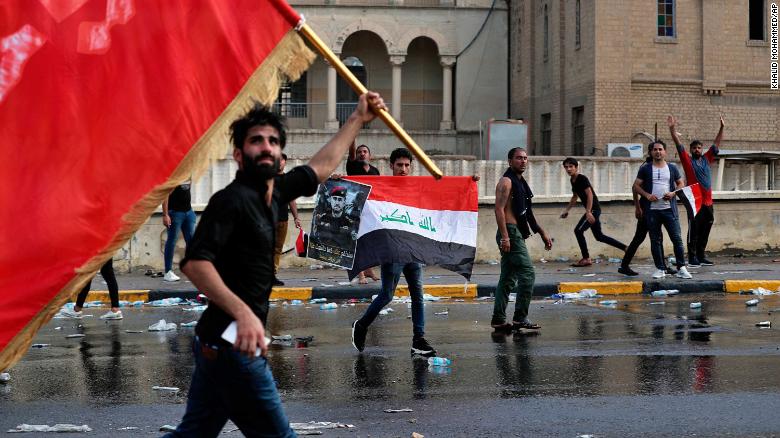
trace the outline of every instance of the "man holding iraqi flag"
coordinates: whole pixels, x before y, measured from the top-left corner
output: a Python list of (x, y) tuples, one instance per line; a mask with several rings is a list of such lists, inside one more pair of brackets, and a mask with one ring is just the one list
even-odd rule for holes
[(423, 264), (437, 264), (470, 279), (476, 251), (478, 203), (477, 175), (470, 177), (446, 177), (439, 180), (411, 176), (412, 156), (407, 149), (399, 148), (391, 152), (390, 159), (393, 177), (348, 177), (348, 179), (371, 185), (371, 191), (362, 211), (353, 268), (349, 272), (350, 280), (371, 266), (381, 265), (381, 290), (362, 317), (352, 323), (352, 344), (360, 353), (364, 350), (367, 330), (384, 306), (391, 302), (402, 272), (410, 289), (413, 330), (412, 355), (434, 356), (436, 352), (424, 337)]

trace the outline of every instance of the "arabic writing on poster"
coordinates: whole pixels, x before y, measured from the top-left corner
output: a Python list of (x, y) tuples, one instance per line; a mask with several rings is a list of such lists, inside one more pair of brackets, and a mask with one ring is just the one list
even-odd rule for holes
[[(408, 212), (399, 213), (399, 209), (395, 209), (390, 215), (380, 215), (381, 222), (395, 222), (415, 226), (415, 223), (412, 219)], [(435, 233), (436, 229), (433, 225), (431, 217), (426, 216), (417, 222), (416, 226), (421, 229)]]

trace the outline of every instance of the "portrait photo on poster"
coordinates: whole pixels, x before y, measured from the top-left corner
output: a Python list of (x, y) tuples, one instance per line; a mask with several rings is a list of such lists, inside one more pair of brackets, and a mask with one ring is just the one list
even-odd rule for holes
[(361, 215), (363, 208), (371, 190), (372, 186), (342, 179), (330, 179), (319, 186), (314, 210), (312, 218), (312, 226), (309, 238), (307, 257), (316, 260), (329, 264), (349, 269), (353, 266)]

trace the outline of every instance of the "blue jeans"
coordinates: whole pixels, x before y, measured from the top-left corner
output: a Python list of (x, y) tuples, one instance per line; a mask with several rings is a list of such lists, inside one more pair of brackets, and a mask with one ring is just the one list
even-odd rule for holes
[(420, 337), (424, 336), (424, 310), (422, 276), (422, 265), (418, 263), (409, 263), (405, 264), (395, 263), (381, 265), (381, 279), (382, 285), (380, 293), (372, 302), (361, 319), (358, 321), (362, 326), (367, 328), (375, 319), (383, 308), (392, 301), (394, 293), (400, 279), (401, 272), (403, 273), (408, 285), (412, 304), (411, 308), (412, 314), (413, 331), (414, 337)]
[(673, 244), (677, 268), (685, 265), (685, 256), (678, 217), (674, 213), (670, 207), (669, 209), (657, 210), (648, 209), (645, 211), (647, 224), (651, 243), (651, 252), (656, 268), (661, 270), (665, 269), (663, 243), (663, 239), (661, 227), (663, 225)]
[(205, 345), (196, 337), (193, 343), (193, 349), (195, 360), (195, 368), (188, 396), (186, 412), (176, 431), (165, 435), (166, 438), (183, 437), (217, 437), (228, 420), (232, 420), (246, 437), (296, 437), (282, 408), (281, 401), (266, 359), (262, 357), (249, 358), (226, 346), (215, 349)]
[(178, 236), (179, 230), (181, 230), (186, 243), (190, 242), (195, 228), (196, 216), (192, 209), (186, 212), (169, 210), (169, 215), (171, 219), (171, 225), (168, 227), (167, 238), (164, 250), (164, 261), (166, 273), (172, 269), (173, 257)]

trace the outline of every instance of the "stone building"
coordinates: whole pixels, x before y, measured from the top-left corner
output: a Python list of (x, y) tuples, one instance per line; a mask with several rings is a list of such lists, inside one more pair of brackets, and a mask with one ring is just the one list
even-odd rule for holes
[(685, 140), (700, 139), (706, 144), (715, 138), (721, 113), (725, 117), (727, 125), (725, 148), (780, 151), (780, 92), (770, 89), (770, 3), (766, 0), (510, 0), (510, 13), (511, 117), (524, 119), (529, 125), (529, 144), (534, 153), (545, 155), (605, 155), (609, 143), (646, 143), (657, 122), (659, 137), (669, 139), (666, 114), (674, 114), (679, 120), (679, 130)]
[[(424, 149), (435, 149), (462, 154), (478, 154), (480, 124), (491, 118), (507, 118), (508, 103), (507, 6), (503, 1), (481, 0), (291, 0), (291, 5), (304, 16), (314, 30), (368, 88), (381, 92), (393, 115)], [(302, 79), (283, 90), (276, 107), (286, 115), (291, 129), (289, 154), (306, 156), (324, 144), (355, 107), (357, 96), (322, 58), (318, 58)], [(369, 144), (375, 154), (386, 154), (402, 144), (377, 120), (365, 128), (357, 141)]]

